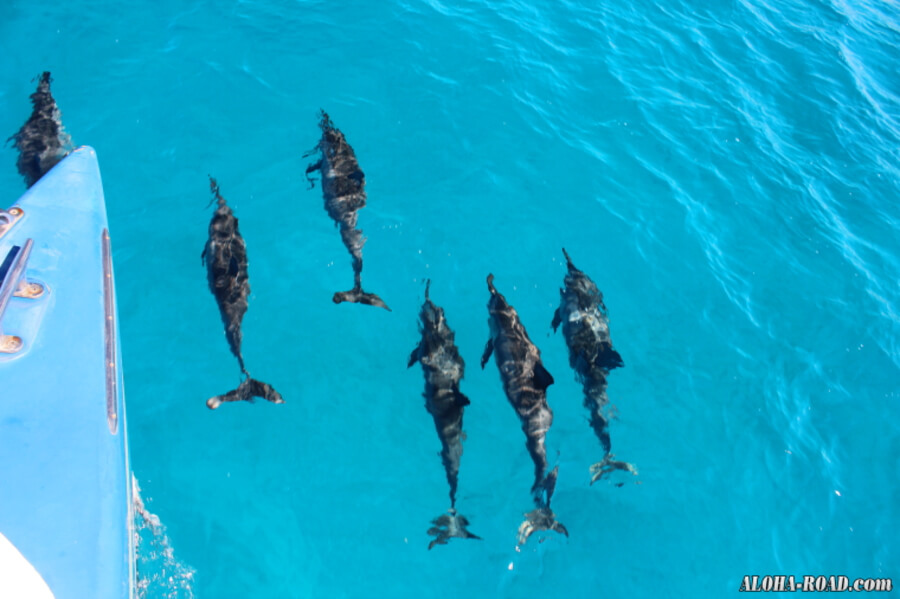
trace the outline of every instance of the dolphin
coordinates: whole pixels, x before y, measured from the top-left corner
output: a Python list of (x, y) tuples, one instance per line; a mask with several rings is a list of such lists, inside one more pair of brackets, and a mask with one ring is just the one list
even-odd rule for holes
[(275, 403), (285, 403), (281, 395), (269, 385), (251, 378), (245, 366), (241, 351), (242, 332), (241, 327), (242, 319), (248, 308), (249, 284), (246, 245), (238, 229), (238, 221), (221, 195), (216, 180), (210, 177), (210, 187), (217, 205), (209, 226), (209, 237), (201, 256), (202, 263), (206, 265), (209, 288), (216, 300), (225, 329), (225, 333), (231, 350), (237, 359), (242, 373), (246, 378), (236, 389), (222, 395), (212, 397), (206, 402), (209, 409), (215, 409), (225, 402), (244, 400), (252, 401), (252, 397), (260, 397)]
[(50, 91), (51, 73), (45, 70), (39, 78), (37, 90), (30, 96), (33, 106), (32, 114), (18, 132), (9, 138), (7, 142), (12, 140), (19, 153), (17, 164), (18, 171), (25, 179), (27, 187), (31, 187), (36, 182), (72, 150), (72, 142), (70, 137), (64, 130), (61, 120), (61, 114)]
[(463, 449), (462, 442), (464, 435), (462, 431), (463, 410), (471, 401), (459, 390), (459, 382), (464, 376), (465, 364), (454, 342), (455, 335), (446, 322), (443, 309), (432, 302), (429, 297), (430, 279), (426, 282), (425, 301), (421, 309), (419, 328), (422, 339), (409, 356), (408, 368), (419, 362), (422, 367), (426, 380), (424, 396), (428, 412), (432, 415), (437, 433), (442, 445), (441, 456), (450, 490), (451, 507), (448, 512), (432, 521), (436, 526), (429, 529), (428, 534), (436, 537), (428, 546), (429, 551), (435, 544), (446, 544), (451, 537), (481, 539), (466, 529), (468, 521), (465, 517), (456, 513), (455, 506), (459, 467)]
[(316, 147), (303, 157), (309, 156), (318, 151), (322, 152), (320, 159), (306, 168), (306, 175), (312, 187), (315, 183), (309, 174), (317, 170), (321, 172), (321, 182), (326, 210), (340, 230), (342, 241), (351, 255), (355, 282), (352, 290), (334, 293), (333, 303), (350, 302), (371, 305), (391, 310), (377, 294), (364, 292), (361, 287), (362, 257), (362, 248), (366, 240), (361, 230), (356, 228), (358, 216), (357, 212), (366, 205), (365, 176), (358, 163), (353, 149), (347, 142), (343, 133), (334, 127), (327, 113), (322, 110), (320, 125), (322, 136)]
[(554, 381), (553, 377), (543, 366), (538, 348), (532, 343), (516, 311), (496, 289), (493, 284), (494, 275), (490, 274), (486, 279), (491, 296), (488, 303), (490, 335), (481, 359), (482, 370), (493, 352), (508, 400), (519, 416), (526, 439), (526, 446), (535, 466), (535, 479), (531, 490), (536, 509), (525, 515), (526, 519), (519, 529), (519, 545), (524, 544), (533, 532), (541, 530), (553, 530), (569, 536), (565, 526), (556, 520), (550, 506), (558, 471), (558, 467), (547, 473), (548, 463), (546, 454), (545, 437), (552, 424), (553, 414), (546, 400), (546, 390)]
[(560, 307), (556, 309), (551, 325), (555, 332), (562, 323), (563, 332), (569, 351), (570, 366), (575, 370), (577, 380), (583, 385), (584, 399), (583, 404), (590, 412), (590, 425), (599, 440), (604, 452), (603, 460), (590, 466), (591, 484), (618, 469), (638, 475), (637, 469), (631, 464), (616, 460), (611, 452), (611, 443), (609, 431), (609, 402), (606, 391), (609, 371), (624, 366), (623, 358), (613, 347), (610, 335), (607, 310), (601, 293), (594, 282), (574, 265), (564, 247), (563, 253), (567, 261), (568, 271), (564, 279), (564, 287), (560, 289)]

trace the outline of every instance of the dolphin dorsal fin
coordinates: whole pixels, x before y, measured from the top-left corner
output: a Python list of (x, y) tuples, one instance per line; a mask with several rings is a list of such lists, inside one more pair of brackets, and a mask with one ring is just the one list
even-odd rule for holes
[(543, 391), (555, 382), (551, 374), (543, 367), (542, 363), (538, 362), (534, 368), (534, 383), (537, 388)]

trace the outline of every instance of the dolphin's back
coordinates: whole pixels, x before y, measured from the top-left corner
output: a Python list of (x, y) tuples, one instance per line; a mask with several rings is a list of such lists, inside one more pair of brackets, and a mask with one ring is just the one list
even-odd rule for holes
[(531, 341), (516, 311), (494, 287), (492, 274), (488, 279), (488, 285), (491, 295), (488, 305), (490, 320), (491, 336), (482, 359), (482, 367), (493, 352), (509, 404), (515, 409), (526, 437), (526, 445), (535, 467), (535, 479), (532, 491), (538, 493), (545, 482), (548, 464), (546, 454), (545, 437), (553, 422), (553, 413), (546, 400), (546, 389), (554, 383), (553, 376), (543, 367), (539, 350)]
[(72, 142), (62, 125), (60, 112), (50, 91), (51, 76), (49, 72), (43, 72), (40, 78), (37, 89), (31, 96), (33, 107), (32, 114), (18, 132), (8, 139), (13, 140), (19, 154), (17, 165), (18, 171), (24, 178), (29, 188), (72, 150)]
[(311, 182), (310, 173), (318, 170), (321, 174), (321, 181), (326, 211), (339, 227), (343, 244), (351, 255), (354, 275), (354, 286), (351, 290), (335, 293), (332, 299), (334, 303), (350, 302), (371, 305), (391, 310), (379, 296), (362, 290), (361, 275), (363, 267), (362, 248), (366, 241), (361, 230), (357, 228), (358, 211), (366, 205), (365, 176), (356, 159), (354, 151), (341, 132), (333, 126), (327, 113), (323, 111), (320, 126), (322, 133), (320, 140), (313, 152), (320, 151), (322, 155), (318, 161), (309, 165), (306, 170), (307, 177)]
[(614, 471), (621, 470), (637, 475), (637, 470), (632, 464), (613, 459), (609, 426), (611, 408), (607, 394), (607, 377), (610, 371), (624, 365), (621, 355), (614, 349), (610, 334), (608, 312), (599, 289), (591, 279), (574, 265), (567, 252), (563, 249), (568, 265), (568, 271), (564, 279), (564, 286), (560, 291), (561, 302), (551, 325), (555, 331), (559, 324), (563, 324), (563, 333), (569, 352), (569, 362), (583, 388), (584, 396), (583, 404), (589, 411), (589, 423), (604, 452), (604, 458), (590, 467), (592, 484)]
[(468, 520), (456, 512), (455, 506), (458, 483), (458, 476), (463, 448), (463, 411), (470, 401), (459, 389), (459, 384), (464, 375), (465, 364), (455, 344), (455, 335), (445, 320), (443, 310), (429, 299), (430, 280), (426, 285), (426, 299), (421, 309), (419, 327), (422, 339), (410, 355), (408, 367), (419, 361), (422, 366), (426, 381), (425, 391), (426, 409), (431, 415), (442, 446), (441, 457), (448, 483), (451, 506), (449, 512), (431, 521), (435, 525), (428, 530), (428, 534), (435, 537), (428, 545), (429, 550), (439, 544), (445, 544), (453, 537), (472, 539), (480, 538), (467, 530)]
[(238, 220), (222, 198), (209, 226), (209, 237), (204, 250), (203, 256), (207, 269), (208, 285), (217, 302), (231, 351), (237, 357), (242, 371), (246, 372), (241, 352), (242, 333), (241, 328), (242, 320), (248, 308), (248, 300), (250, 292), (246, 244), (238, 229)]

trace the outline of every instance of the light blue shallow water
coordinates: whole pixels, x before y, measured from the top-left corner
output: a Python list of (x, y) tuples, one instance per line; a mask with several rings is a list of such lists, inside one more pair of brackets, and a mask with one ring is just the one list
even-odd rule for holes
[[(176, 558), (197, 571), (190, 591), (163, 576), (147, 590), (151, 597), (734, 597), (745, 574), (826, 574), (900, 579), (900, 207), (900, 76), (900, 9), (891, 1), (738, 0), (724, 3), (481, 2), (248, 2), (32, 3), (12, 0), (0, 12), (0, 134), (12, 134), (27, 119), (34, 75), (50, 69), (66, 127), (75, 141), (96, 147), (103, 172), (117, 276), (132, 463), (149, 508), (163, 520)], [(487, 272), (521, 316), (556, 382), (547, 395), (556, 417), (547, 442), (560, 474), (553, 507), (572, 535), (515, 547), (515, 530), (529, 505), (532, 470), (517, 420), (503, 395), (495, 365), (477, 368), (486, 337)], [(614, 343), (627, 364), (610, 376), (609, 394), (620, 413), (611, 430), (614, 451), (641, 469), (625, 486), (589, 485), (588, 465), (600, 458), (560, 336), (548, 334), (564, 271), (562, 245), (604, 291)], [(427, 276), (469, 366), (461, 389), (470, 397), (458, 506), (484, 541), (460, 541), (427, 551), (429, 521), (449, 506), (437, 439), (423, 404), (421, 369), (405, 369)], [(252, 295), (244, 326), (244, 355), (250, 371), (282, 392), (287, 404), (227, 405), (211, 413), (203, 403), (240, 380), (199, 260), (209, 222), (207, 173), (215, 175), (237, 215), (248, 246)], [(388, 301), (394, 312), (330, 302), (331, 294), (352, 284), (349, 258), (322, 206), (320, 189), (307, 191), (302, 154), (317, 143), (317, 109), (326, 109), (354, 147), (367, 179), (369, 204), (359, 215), (366, 236), (364, 285)], [(0, 147), (0, 205), (9, 205), (23, 191), (12, 146)]]

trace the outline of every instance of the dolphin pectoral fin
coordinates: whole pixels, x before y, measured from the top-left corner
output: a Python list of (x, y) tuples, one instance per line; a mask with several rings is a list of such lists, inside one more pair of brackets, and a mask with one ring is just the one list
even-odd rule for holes
[(638, 471), (634, 465), (623, 461), (614, 460), (614, 454), (607, 454), (602, 461), (594, 464), (590, 468), (591, 476), (591, 485), (616, 471), (621, 471), (628, 472), (637, 477)]
[(545, 390), (555, 382), (552, 376), (539, 361), (534, 368), (534, 377), (533, 379), (536, 387), (541, 390)]
[(484, 369), (487, 362), (489, 360), (494, 348), (493, 347), (493, 336), (487, 341), (481, 360), (481, 368)]
[(562, 321), (559, 308), (557, 308), (554, 313), (553, 320), (552, 318), (551, 326), (555, 334)]
[(464, 407), (470, 405), (471, 403), (468, 397), (464, 394), (458, 391), (457, 391), (455, 395), (455, 403), (457, 407)]
[(413, 366), (420, 358), (421, 346), (421, 342), (416, 347), (410, 354), (407, 366), (408, 368)]
[(307, 158), (311, 156), (320, 150), (320, 146), (318, 142), (313, 148), (303, 153), (302, 158)]
[[(317, 170), (321, 170), (322, 162), (321, 160), (311, 164), (306, 168), (305, 175), (309, 184), (309, 190), (313, 189), (315, 185), (315, 179), (309, 175)], [(305, 157), (309, 155), (308, 154), (303, 156)]]
[(451, 509), (449, 514), (443, 514), (432, 521), (433, 527), (429, 529), (427, 534), (435, 537), (428, 545), (429, 550), (434, 546), (438, 544), (444, 545), (448, 543), (449, 539), (454, 538), (472, 539), (481, 540), (481, 538), (467, 530), (468, 520), (463, 515), (456, 514), (455, 510)]

